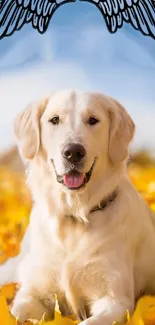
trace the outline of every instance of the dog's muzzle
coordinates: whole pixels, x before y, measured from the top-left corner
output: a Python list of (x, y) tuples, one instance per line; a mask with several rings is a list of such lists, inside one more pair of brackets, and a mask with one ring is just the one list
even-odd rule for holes
[(95, 165), (96, 159), (94, 159), (94, 161), (90, 169), (87, 173), (83, 173), (76, 169), (74, 165), (70, 165), (70, 168), (68, 172), (63, 175), (58, 175), (56, 169), (55, 165), (53, 160), (52, 159), (52, 164), (53, 164), (57, 180), (60, 183), (67, 187), (68, 189), (73, 190), (77, 190), (83, 187), (90, 181), (93, 170)]

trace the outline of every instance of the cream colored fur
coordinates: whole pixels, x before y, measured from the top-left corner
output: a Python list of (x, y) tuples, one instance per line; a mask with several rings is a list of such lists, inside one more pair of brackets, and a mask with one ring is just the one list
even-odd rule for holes
[[(155, 228), (153, 224), (154, 216), (150, 209), (132, 185), (127, 173), (126, 163), (129, 146), (134, 134), (134, 124), (124, 108), (115, 99), (96, 93), (85, 93), (69, 90), (56, 93), (28, 107), (17, 118), (15, 124), (15, 133), (18, 141), (20, 153), (23, 158), (29, 160), (29, 166), (27, 172), (27, 179), (34, 201), (30, 226), (31, 235), (29, 252), (20, 265), (19, 270), (19, 280), (22, 285), (15, 299), (12, 312), (16, 316), (22, 321), (28, 318), (40, 319), (43, 313), (47, 312), (47, 317), (53, 315), (54, 305), (54, 293), (56, 293), (60, 302), (60, 309), (64, 315), (74, 312), (83, 320), (79, 325), (112, 325), (113, 321), (124, 321), (127, 309), (133, 311), (136, 299), (143, 293), (155, 293)], [(53, 159), (58, 174), (63, 175), (65, 171), (61, 152), (65, 145), (70, 142), (83, 144), (87, 154), (85, 164), (82, 172), (87, 173), (96, 157), (96, 163), (90, 181), (84, 188), (72, 191), (57, 182), (51, 159)], [(91, 213), (88, 212), (117, 187), (118, 191), (115, 201), (105, 210)], [(90, 116), (95, 116), (100, 122), (94, 126), (87, 125), (87, 121)], [(54, 126), (48, 121), (55, 115), (60, 115), (60, 124)]]

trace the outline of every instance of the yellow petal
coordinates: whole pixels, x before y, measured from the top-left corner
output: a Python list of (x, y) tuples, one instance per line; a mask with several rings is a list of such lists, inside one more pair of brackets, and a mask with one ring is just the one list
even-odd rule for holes
[(46, 322), (43, 322), (42, 325), (74, 325), (78, 324), (78, 321), (75, 321), (68, 317), (65, 317), (61, 316), (61, 314), (59, 312), (55, 311), (55, 316), (54, 320)]
[(10, 313), (8, 309), (8, 308), (5, 298), (2, 296), (0, 296), (0, 324), (3, 325), (16, 325), (16, 321), (15, 319)]

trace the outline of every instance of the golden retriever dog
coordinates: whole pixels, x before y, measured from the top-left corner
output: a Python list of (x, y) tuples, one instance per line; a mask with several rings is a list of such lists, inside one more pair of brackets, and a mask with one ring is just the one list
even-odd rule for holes
[(45, 312), (46, 318), (53, 317), (55, 303), (55, 293), (58, 298), (61, 311), (63, 315), (76, 314), (80, 321), (80, 325), (112, 325), (113, 321), (124, 322), (126, 318), (126, 310), (133, 311), (135, 306), (135, 301), (143, 294), (155, 294), (155, 219), (153, 213), (131, 183), (127, 171), (127, 162), (129, 150), (129, 145), (133, 137), (135, 128), (133, 121), (121, 104), (112, 98), (98, 93), (88, 93), (72, 90), (65, 90), (53, 94), (29, 106), (17, 116), (15, 123), (15, 133), (18, 143), (20, 153), (24, 160), (28, 161), (27, 180), (34, 202), (30, 224), (30, 248), (20, 265), (18, 270), (20, 287), (13, 304), (12, 313), (22, 322), (28, 319), (40, 319)]

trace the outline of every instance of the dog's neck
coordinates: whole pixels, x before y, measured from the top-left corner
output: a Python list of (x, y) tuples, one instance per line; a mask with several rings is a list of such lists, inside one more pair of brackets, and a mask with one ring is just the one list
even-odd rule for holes
[(55, 176), (54, 172), (49, 171), (48, 166), (40, 160), (35, 163), (35, 161), (32, 162), (28, 171), (28, 183), (32, 192), (32, 195), (36, 204), (40, 204), (41, 201), (45, 201), (44, 202), (48, 208), (49, 214), (50, 216), (55, 215), (62, 219), (67, 215), (73, 215), (77, 219), (85, 223), (89, 221), (89, 215), (90, 211), (102, 201), (112, 194), (119, 185), (121, 179), (126, 173), (126, 162), (122, 164), (116, 168), (111, 168), (101, 175), (92, 175), (92, 179), (90, 181), (83, 190), (77, 191), (73, 191), (66, 189), (63, 185), (56, 182)]

